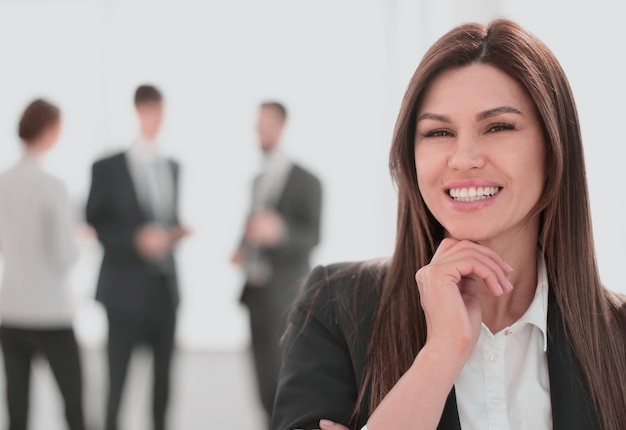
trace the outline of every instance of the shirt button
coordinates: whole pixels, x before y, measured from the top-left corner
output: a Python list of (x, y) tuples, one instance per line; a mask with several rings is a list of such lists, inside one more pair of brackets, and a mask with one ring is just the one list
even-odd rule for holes
[(512, 330), (508, 328), (505, 331), (505, 336), (508, 336), (512, 334)]
[(491, 362), (493, 363), (497, 361), (499, 357), (498, 354), (494, 353), (492, 353), (489, 358), (490, 362)]
[(490, 402), (493, 406), (497, 406), (501, 404), (502, 403), (502, 399), (500, 398), (494, 398), (490, 400)]

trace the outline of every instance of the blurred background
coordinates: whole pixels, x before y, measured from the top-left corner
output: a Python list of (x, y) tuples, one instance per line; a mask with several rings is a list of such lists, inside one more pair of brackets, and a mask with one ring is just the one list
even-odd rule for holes
[[(447, 30), (464, 21), (484, 21), (500, 16), (512, 18), (539, 36), (556, 53), (569, 78), (577, 101), (584, 138), (598, 261), (604, 282), (611, 288), (626, 293), (621, 271), (626, 257), (622, 226), (626, 216), (626, 199), (613, 194), (611, 182), (622, 179), (626, 139), (622, 133), (626, 111), (626, 86), (621, 56), (626, 38), (622, 30), (623, 7), (614, 1), (412, 0), (205, 0), (0, 0), (0, 170), (13, 164), (21, 152), (16, 127), (23, 108), (35, 97), (49, 98), (63, 111), (63, 129), (60, 144), (50, 155), (46, 166), (68, 184), (77, 215), (81, 218), (89, 186), (91, 163), (101, 156), (127, 147), (137, 134), (132, 98), (136, 86), (144, 82), (156, 84), (165, 95), (166, 113), (161, 139), (165, 152), (182, 162), (181, 216), (196, 232), (178, 251), (182, 296), (177, 337), (182, 363), (200, 363), (206, 355), (212, 360), (206, 375), (179, 364), (178, 391), (172, 411), (175, 428), (255, 428), (256, 399), (245, 352), (249, 342), (247, 314), (238, 301), (243, 278), (228, 260), (237, 243), (250, 198), (250, 182), (260, 163), (254, 128), (258, 103), (267, 98), (282, 100), (291, 112), (284, 140), (286, 151), (317, 174), (324, 186), (322, 241), (315, 253), (313, 264), (387, 256), (392, 251), (395, 229), (395, 193), (388, 174), (387, 156), (395, 120), (406, 85), (426, 48)], [(98, 242), (85, 237), (72, 284), (79, 302), (75, 329), (87, 356), (88, 412), (94, 422), (100, 414), (104, 365), (100, 352), (107, 336), (104, 310), (93, 299), (101, 254)], [(55, 405), (56, 387), (34, 385), (33, 428), (63, 428), (62, 412)], [(210, 397), (232, 405), (243, 416), (234, 427), (232, 415), (208, 405)], [(148, 407), (141, 390), (131, 385), (129, 396), (136, 396), (138, 405)], [(146, 425), (127, 412), (128, 428), (141, 429)], [(44, 368), (36, 378), (51, 378)], [(190, 401), (202, 406), (190, 413)], [(222, 375), (238, 375), (238, 383)]]

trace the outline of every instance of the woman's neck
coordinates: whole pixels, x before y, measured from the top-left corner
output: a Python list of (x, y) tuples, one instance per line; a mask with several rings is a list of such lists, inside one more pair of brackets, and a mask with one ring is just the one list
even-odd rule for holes
[(42, 145), (30, 145), (25, 148), (24, 152), (24, 156), (37, 161), (41, 161), (47, 151), (48, 150), (44, 149)]
[(492, 295), (481, 282), (478, 287), (478, 291), (481, 307), (483, 323), (490, 329), (492, 333), (496, 333), (509, 326), (519, 319), (526, 311), (533, 300), (537, 286), (537, 244), (538, 230), (538, 226), (527, 226), (512, 237), (505, 238), (481, 244), (495, 251), (513, 268), (513, 272), (508, 278), (514, 287), (513, 291), (498, 297)]

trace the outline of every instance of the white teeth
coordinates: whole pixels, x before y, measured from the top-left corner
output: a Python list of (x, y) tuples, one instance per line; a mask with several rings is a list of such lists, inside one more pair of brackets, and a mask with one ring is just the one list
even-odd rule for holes
[(493, 196), (500, 191), (500, 187), (482, 187), (477, 187), (457, 188), (449, 189), (449, 195), (454, 199), (458, 201), (466, 202), (470, 202), (485, 199)]

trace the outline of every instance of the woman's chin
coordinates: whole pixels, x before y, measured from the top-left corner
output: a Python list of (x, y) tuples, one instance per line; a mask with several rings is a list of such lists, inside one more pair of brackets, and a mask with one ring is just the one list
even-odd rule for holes
[(453, 231), (446, 230), (445, 237), (450, 238), (461, 241), (461, 240), (465, 240), (477, 243), (483, 243), (488, 241), (491, 239), (491, 235), (486, 234), (483, 232), (470, 231), (472, 232), (460, 229), (458, 230), (451, 230)]

